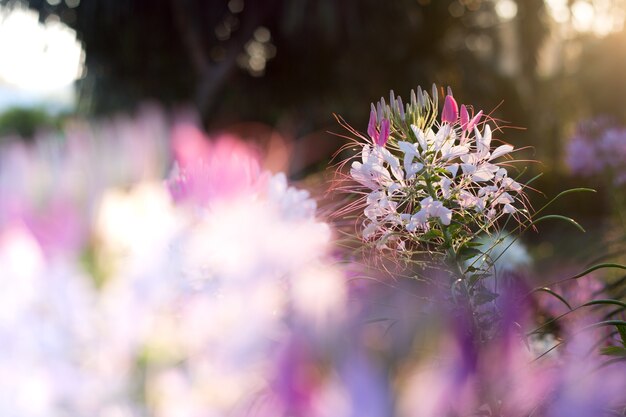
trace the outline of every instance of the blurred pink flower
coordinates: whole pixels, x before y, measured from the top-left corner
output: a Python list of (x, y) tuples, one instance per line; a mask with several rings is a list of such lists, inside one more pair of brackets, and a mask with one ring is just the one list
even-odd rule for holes
[(200, 204), (205, 204), (217, 199), (224, 199), (243, 194), (257, 191), (260, 185), (261, 173), (259, 157), (250, 146), (231, 136), (220, 136), (211, 142), (198, 128), (189, 124), (180, 124), (174, 127), (172, 134), (172, 146), (176, 164), (174, 172), (168, 182), (169, 188), (175, 201), (191, 200)]

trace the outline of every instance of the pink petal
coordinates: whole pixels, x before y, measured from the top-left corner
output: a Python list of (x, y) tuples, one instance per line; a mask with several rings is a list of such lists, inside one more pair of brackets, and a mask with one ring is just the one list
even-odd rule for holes
[(203, 205), (219, 199), (228, 198), (251, 191), (258, 187), (262, 178), (259, 157), (251, 146), (234, 136), (222, 135), (211, 141), (197, 127), (187, 124), (179, 124), (174, 127), (172, 138), (172, 147), (178, 169), (172, 173), (167, 182), (171, 194), (175, 202), (190, 202)]
[(174, 126), (172, 130), (171, 143), (174, 157), (180, 166), (184, 168), (188, 166), (196, 164), (198, 160), (210, 152), (210, 143), (201, 130), (195, 126), (187, 123), (181, 123)]
[(442, 123), (455, 123), (458, 118), (458, 106), (456, 100), (450, 95), (446, 95), (445, 102), (442, 114)]
[(481, 110), (469, 121), (467, 126), (465, 130), (470, 130), (474, 128), (480, 121), (482, 117), (483, 113), (483, 111)]

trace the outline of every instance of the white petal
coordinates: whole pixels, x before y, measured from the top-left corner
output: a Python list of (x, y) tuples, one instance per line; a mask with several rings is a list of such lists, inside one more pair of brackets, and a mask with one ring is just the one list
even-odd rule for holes
[(418, 213), (414, 214), (411, 218), (411, 223), (415, 223), (419, 225), (423, 224), (427, 222), (429, 217), (428, 211), (424, 209), (421, 209)]
[(450, 138), (450, 133), (452, 128), (450, 124), (444, 124), (440, 129), (435, 136), (434, 140), (435, 150), (443, 149), (445, 145), (447, 147), (452, 146), (453, 142)]
[(451, 222), (452, 215), (452, 211), (445, 207), (442, 207), (438, 209), (438, 216), (440, 219), (443, 225), (449, 225)]
[(472, 175), (472, 180), (476, 182), (481, 182), (491, 180), (494, 176), (494, 175), (487, 167), (483, 166), (480, 166)]
[(480, 212), (484, 211), (484, 210), (486, 203), (485, 198), (477, 198), (475, 202), (475, 211)]
[(412, 177), (411, 170), (412, 165), (414, 159), (418, 154), (416, 147), (416, 145), (405, 141), (399, 141), (398, 144), (401, 151), (405, 153), (403, 161), (404, 168), (406, 172), (406, 178), (408, 179)]
[(476, 166), (475, 166), (471, 164), (461, 164), (461, 166), (463, 173), (467, 175), (472, 174), (476, 171)]
[(446, 170), (451, 173), (453, 177), (456, 177), (457, 171), (458, 173), (459, 164), (455, 164), (457, 163), (453, 164), (452, 164), (446, 167)]
[(522, 185), (517, 182), (513, 180), (511, 180), (511, 182), (507, 184), (507, 188), (513, 191), (520, 192), (522, 189)]
[(384, 161), (388, 163), (389, 166), (392, 173), (397, 180), (402, 181), (404, 178), (404, 173), (400, 166), (399, 159), (394, 156), (387, 150), (383, 148), (382, 154)]
[(478, 199), (479, 198), (475, 196), (467, 191), (463, 190), (461, 190), (459, 197), (458, 203), (463, 207), (471, 207), (475, 205)]
[(363, 233), (363, 237), (364, 239), (368, 239), (374, 235), (378, 226), (378, 224), (374, 222), (370, 222), (365, 228), (362, 233)]
[(378, 217), (383, 215), (384, 214), (379, 206), (375, 204), (374, 204), (367, 206), (364, 210), (364, 215), (369, 219), (375, 221)]
[(462, 145), (458, 145), (450, 148), (446, 155), (442, 156), (447, 159), (451, 159), (462, 156), (468, 153), (469, 153), (469, 148), (466, 146)]
[(448, 178), (444, 177), (440, 182), (440, 187), (443, 198), (447, 199), (450, 195), (450, 187), (452, 183), (452, 181)]
[(500, 146), (493, 151), (490, 156), (489, 161), (509, 153), (514, 149), (513, 146), (505, 144)]
[(388, 192), (390, 196), (394, 194), (397, 191), (401, 189), (402, 189), (402, 185), (396, 182), (395, 182), (388, 186), (387, 191)]
[(398, 146), (403, 153), (408, 154), (415, 156), (419, 155), (417, 148), (416, 149), (416, 144), (404, 141), (398, 141)]
[(411, 124), (411, 128), (416, 137), (417, 140), (420, 146), (423, 150), (427, 150), (427, 146), (426, 137), (423, 131), (416, 126)]
[(366, 200), (367, 204), (372, 204), (379, 201), (379, 200), (385, 196), (385, 192), (378, 190), (374, 191), (373, 191), (368, 194)]
[(428, 196), (421, 200), (420, 205), (421, 207), (425, 207), (430, 206), (433, 202), (434, 201), (432, 197)]
[(416, 173), (417, 173), (423, 169), (423, 164), (419, 163), (412, 163), (407, 169), (407, 179), (410, 179), (414, 177)]
[(477, 148), (477, 152), (481, 158), (486, 157), (489, 153), (490, 145), (492, 137), (492, 134), (490, 126), (487, 123), (482, 134), (479, 132), (477, 127), (475, 127), (476, 142)]
[(362, 152), (361, 154), (363, 163), (365, 163), (369, 160), (370, 154), (370, 147), (367, 145), (365, 145), (362, 150)]
[(503, 210), (504, 213), (508, 213), (509, 214), (513, 213), (517, 211), (515, 207), (514, 207), (510, 204), (505, 204)]
[(514, 202), (514, 200), (512, 196), (506, 192), (503, 192), (496, 198), (495, 203), (498, 204), (509, 204)]

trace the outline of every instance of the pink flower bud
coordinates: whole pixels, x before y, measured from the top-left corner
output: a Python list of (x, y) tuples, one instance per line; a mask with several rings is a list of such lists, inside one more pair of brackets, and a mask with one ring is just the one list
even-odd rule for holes
[(470, 120), (469, 118), (469, 114), (465, 105), (461, 105), (460, 114), (460, 121), (462, 130), (464, 131), (468, 130), (467, 126)]
[(382, 119), (381, 124), (380, 133), (377, 138), (374, 138), (377, 145), (381, 147), (384, 147), (389, 137), (390, 131), (390, 123), (388, 119)]
[(442, 114), (442, 123), (455, 123), (458, 118), (458, 106), (456, 100), (450, 95), (446, 95), (445, 102)]
[(375, 139), (377, 134), (376, 129), (376, 112), (373, 110), (371, 110), (370, 115), (370, 117), (367, 130), (368, 135), (372, 138)]

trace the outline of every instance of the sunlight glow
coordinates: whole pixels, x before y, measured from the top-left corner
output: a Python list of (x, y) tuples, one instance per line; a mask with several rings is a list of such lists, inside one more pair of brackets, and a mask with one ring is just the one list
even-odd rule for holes
[(593, 26), (595, 15), (595, 10), (593, 6), (589, 3), (585, 1), (576, 1), (571, 8), (573, 19), (573, 25), (575, 29), (581, 32), (586, 32), (591, 30)]
[(597, 0), (593, 1), (583, 0), (576, 0), (570, 4), (568, 0), (546, 0), (546, 7), (550, 15), (556, 23), (567, 29), (570, 29), (577, 33), (590, 33), (600, 36), (605, 36), (611, 33), (617, 32), (622, 30), (624, 26), (624, 20), (626, 16), (626, 2), (623, 0)]
[(498, 15), (502, 20), (506, 21), (514, 19), (517, 16), (518, 10), (517, 4), (512, 0), (499, 0), (495, 5), (495, 10)]
[(0, 80), (25, 90), (41, 92), (46, 92), (59, 89), (69, 85), (79, 78), (83, 72), (84, 52), (82, 47), (76, 36), (76, 32), (64, 24), (53, 19), (48, 19), (45, 24), (40, 23), (36, 12), (29, 9), (21, 3), (11, 3), (7, 6), (0, 6), (0, 59)]

